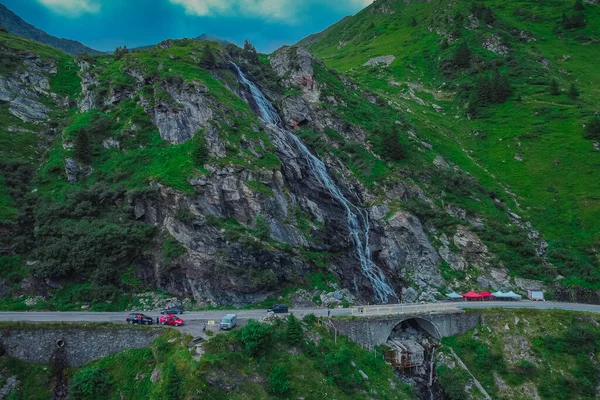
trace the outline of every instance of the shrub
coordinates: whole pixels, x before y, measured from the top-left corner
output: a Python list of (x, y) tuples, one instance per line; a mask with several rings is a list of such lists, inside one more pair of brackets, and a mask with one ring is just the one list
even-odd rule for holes
[(514, 365), (513, 369), (515, 373), (525, 375), (534, 373), (536, 370), (536, 366), (532, 363), (526, 360), (520, 360)]
[(304, 323), (311, 326), (315, 324), (317, 320), (317, 317), (312, 313), (304, 315), (302, 319)]
[(597, 116), (587, 125), (586, 130), (586, 138), (596, 140), (600, 140), (600, 117)]
[(259, 61), (258, 54), (255, 47), (250, 43), (248, 39), (245, 39), (242, 55), (246, 60), (253, 64), (259, 64)]
[(569, 91), (569, 97), (573, 100), (577, 99), (580, 95), (580, 93), (575, 84), (572, 84)]
[(338, 385), (343, 388), (350, 389), (352, 385), (356, 383), (353, 375), (354, 369), (351, 364), (352, 358), (352, 354), (346, 344), (338, 347), (331, 343), (321, 343), (320, 348), (320, 353), (325, 355), (318, 364), (324, 374), (330, 377)]
[(264, 350), (265, 350), (270, 341), (272, 334), (272, 327), (266, 324), (263, 324), (255, 320), (250, 320), (241, 330), (241, 335), (242, 343), (244, 343), (246, 351), (252, 356), (257, 356)]
[(198, 166), (203, 166), (208, 160), (209, 155), (203, 131), (197, 133), (194, 139), (193, 154), (193, 159), (194, 163)]
[(560, 91), (558, 83), (555, 78), (551, 81), (550, 88), (550, 94), (554, 96), (556, 96), (560, 95)]
[(377, 132), (381, 138), (381, 153), (384, 158), (388, 160), (400, 161), (405, 158), (405, 153), (403, 148), (400, 142), (400, 138), (398, 128), (396, 124), (394, 124), (391, 129), (384, 129)]
[(463, 40), (457, 49), (457, 50), (453, 59), (455, 65), (459, 68), (465, 69), (471, 67), (471, 59), (472, 55), (470, 50), (468, 46), (464, 40)]
[(185, 248), (179, 243), (176, 239), (169, 235), (163, 246), (163, 255), (165, 262), (170, 263), (176, 258), (185, 254), (186, 252)]
[(278, 364), (273, 370), (270, 374), (268, 379), (271, 392), (272, 392), (278, 395), (285, 395), (290, 389), (290, 384), (288, 368), (283, 364)]
[(203, 49), (203, 58), (202, 62), (204, 67), (209, 68), (213, 68), (217, 65), (217, 61), (215, 56), (209, 44), (207, 43), (206, 43)]
[(567, 14), (563, 14), (562, 19), (562, 24), (563, 28), (571, 30), (572, 29), (576, 29), (585, 27), (587, 24), (587, 22), (584, 17), (582, 13), (575, 13), (577, 14), (570, 16), (565, 15)]
[(123, 267), (130, 265), (130, 261), (142, 252), (151, 239), (154, 229), (149, 225), (134, 219), (131, 209), (122, 205), (125, 200), (125, 193), (108, 189), (105, 185), (97, 184), (91, 187), (74, 189), (67, 197), (64, 204), (43, 199), (35, 210), (35, 237), (37, 244), (35, 255), (40, 262), (34, 268), (35, 275), (45, 278), (55, 278), (67, 276), (77, 276), (82, 279), (87, 278), (99, 283), (114, 281), (118, 278)]
[(122, 47), (117, 47), (114, 52), (114, 55), (117, 60), (119, 60), (127, 54), (129, 53), (129, 51), (126, 46)]
[(76, 133), (75, 139), (73, 144), (74, 146), (74, 156), (76, 160), (87, 165), (91, 164), (92, 158), (92, 152), (91, 145), (88, 134), (88, 130), (82, 129)]
[(177, 400), (182, 398), (182, 393), (181, 384), (183, 380), (181, 374), (177, 370), (176, 366), (174, 362), (170, 361), (167, 366), (165, 373), (165, 384), (166, 388), (165, 391), (166, 399), (173, 400)]
[(0, 32), (3, 33), (8, 33), (8, 31), (6, 27), (4, 26), (0, 26)]
[(105, 399), (109, 393), (111, 386), (110, 377), (106, 371), (97, 366), (90, 366), (84, 368), (76, 373), (73, 377), (71, 386), (69, 393), (71, 399), (86, 400), (98, 400)]
[(465, 391), (465, 388), (469, 380), (467, 373), (463, 370), (459, 370), (451, 369), (446, 366), (439, 366), (436, 370), (441, 385), (446, 395), (449, 400), (462, 400), (468, 397)]
[(262, 240), (266, 240), (270, 239), (270, 225), (262, 215), (258, 215), (255, 220), (255, 229), (257, 237), (261, 239)]
[(303, 329), (299, 320), (295, 317), (293, 313), (291, 313), (287, 321), (286, 332), (286, 336), (289, 343), (294, 344), (298, 344), (302, 342), (304, 334)]

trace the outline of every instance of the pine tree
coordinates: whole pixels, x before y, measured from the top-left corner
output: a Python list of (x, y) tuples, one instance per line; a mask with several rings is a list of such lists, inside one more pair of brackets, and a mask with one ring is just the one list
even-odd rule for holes
[(269, 224), (264, 217), (264, 216), (259, 214), (256, 218), (255, 221), (255, 227), (256, 235), (262, 240), (266, 240), (270, 239), (270, 226)]
[(400, 161), (405, 158), (405, 153), (400, 141), (397, 125), (395, 125), (390, 129), (385, 129), (382, 131), (380, 131), (381, 139), (382, 154), (385, 159), (389, 160)]
[(454, 63), (457, 67), (462, 68), (469, 68), (471, 64), (471, 52), (468, 46), (465, 41), (462, 41), (457, 50), (454, 59)]
[(582, 0), (576, 0), (575, 2), (574, 9), (578, 11), (582, 11), (584, 10), (584, 6)]
[(587, 125), (586, 130), (586, 138), (596, 140), (600, 140), (600, 117), (597, 116)]
[(495, 18), (493, 14), (491, 9), (486, 7), (483, 13), (483, 18), (484, 22), (486, 25), (490, 25), (494, 23), (495, 22)]
[(556, 96), (560, 95), (560, 91), (558, 81), (557, 83), (556, 79), (553, 79), (550, 86), (550, 94), (554, 96)]
[(418, 24), (414, 16), (411, 20), (410, 24), (412, 27), (416, 27)]
[(492, 86), (492, 102), (497, 103), (503, 103), (509, 98), (512, 93), (512, 89), (509, 81), (506, 77), (506, 75), (500, 74), (498, 70), (495, 70), (493, 75)]
[(258, 64), (259, 60), (258, 58), (258, 54), (255, 47), (250, 43), (248, 39), (245, 39), (244, 46), (242, 54), (244, 58), (248, 60), (249, 62), (254, 64)]
[(129, 51), (126, 46), (122, 47), (117, 47), (114, 52), (115, 57), (118, 61), (119, 60), (124, 56), (129, 53)]
[(74, 158), (78, 161), (82, 163), (87, 165), (91, 164), (92, 158), (92, 153), (91, 146), (87, 130), (83, 129), (76, 133), (74, 144)]
[(198, 166), (204, 166), (208, 159), (209, 154), (206, 145), (204, 134), (205, 132), (199, 131), (194, 139), (193, 151), (192, 155), (194, 163)]
[(210, 69), (216, 67), (217, 61), (215, 56), (209, 44), (207, 43), (206, 43), (203, 49), (203, 58), (202, 62), (205, 67)]
[(478, 79), (475, 85), (475, 99), (477, 107), (485, 106), (494, 102), (494, 94), (492, 81), (490, 79), (487, 74), (481, 74)]
[(572, 83), (569, 92), (569, 96), (572, 100), (576, 100), (579, 97), (580, 93), (574, 83)]
[(295, 317), (292, 312), (287, 319), (286, 336), (289, 343), (294, 344), (298, 344), (302, 342), (304, 334), (303, 329), (299, 320)]
[(476, 97), (474, 94), (472, 94), (467, 105), (467, 109), (466, 112), (467, 116), (471, 117), (472, 118), (476, 118), (478, 115), (478, 111)]

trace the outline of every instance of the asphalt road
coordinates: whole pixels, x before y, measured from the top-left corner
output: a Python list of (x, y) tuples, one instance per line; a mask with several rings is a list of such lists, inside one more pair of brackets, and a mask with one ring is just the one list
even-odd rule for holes
[[(482, 302), (437, 303), (401, 305), (392, 306), (395, 312), (401, 313), (403, 307), (407, 307), (407, 312), (434, 311), (436, 306), (442, 307), (446, 310), (459, 309), (502, 308), (511, 309), (519, 308), (532, 309), (557, 309), (600, 313), (600, 305), (593, 305), (572, 303), (542, 302), (521, 301), (517, 302)], [(33, 322), (124, 322), (127, 312), (0, 312), (0, 321)], [(201, 311), (185, 312), (181, 317), (187, 321), (203, 321), (214, 320), (217, 324), (226, 313), (236, 313), (239, 320), (260, 319), (267, 315), (266, 310), (220, 310), (218, 311)], [(320, 309), (290, 309), (298, 317), (311, 313), (317, 316), (328, 316), (328, 309), (318, 308)], [(352, 316), (352, 309), (332, 309), (330, 316)], [(364, 315), (374, 315), (370, 312), (380, 308), (383, 315), (390, 306), (364, 306), (367, 311)], [(145, 314), (154, 318), (160, 314), (156, 312), (144, 312)]]

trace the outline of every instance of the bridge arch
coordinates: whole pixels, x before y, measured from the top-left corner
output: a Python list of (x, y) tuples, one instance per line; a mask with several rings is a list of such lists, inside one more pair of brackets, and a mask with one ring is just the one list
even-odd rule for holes
[(388, 335), (388, 339), (390, 337), (396, 328), (402, 325), (402, 323), (407, 322), (414, 321), (418, 327), (425, 331), (428, 335), (437, 340), (441, 340), (442, 336), (440, 330), (436, 324), (428, 319), (421, 317), (409, 316), (399, 320), (392, 326), (390, 331)]

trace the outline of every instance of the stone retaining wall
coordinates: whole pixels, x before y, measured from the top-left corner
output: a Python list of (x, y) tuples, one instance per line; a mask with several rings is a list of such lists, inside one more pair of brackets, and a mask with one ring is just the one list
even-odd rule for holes
[(54, 353), (59, 346), (63, 347), (66, 353), (67, 362), (69, 366), (78, 366), (86, 364), (91, 361), (99, 359), (130, 349), (146, 348), (158, 337), (165, 332), (163, 328), (155, 328), (95, 326), (88, 325), (84, 326), (46, 327), (42, 325), (33, 325), (25, 327), (0, 327), (0, 342), (6, 351), (8, 355), (24, 361), (35, 363), (51, 363)]

